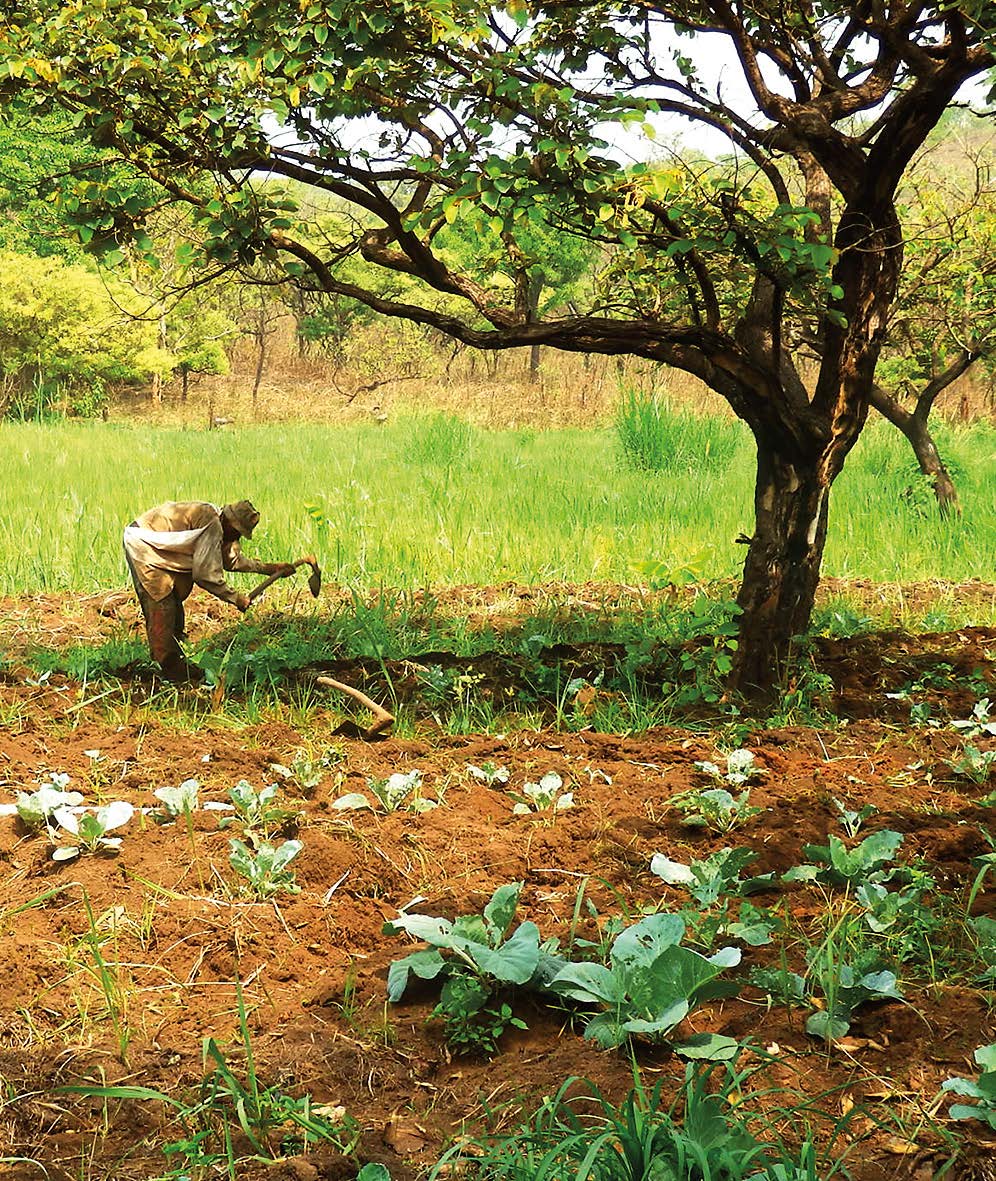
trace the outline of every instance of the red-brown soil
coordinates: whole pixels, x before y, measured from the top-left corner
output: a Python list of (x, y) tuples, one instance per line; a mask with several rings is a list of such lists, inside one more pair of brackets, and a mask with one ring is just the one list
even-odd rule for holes
[[(507, 1034), (493, 1062), (452, 1056), (429, 1015), (438, 993), (424, 986), (398, 1005), (385, 1004), (386, 969), (414, 945), (382, 930), (400, 907), (451, 917), (480, 911), (497, 885), (523, 881), (519, 920), (534, 919), (544, 936), (567, 938), (582, 882), (601, 919), (684, 898), (648, 872), (657, 851), (685, 861), (728, 844), (751, 846), (759, 855), (750, 872), (783, 871), (803, 860), (802, 846), (838, 831), (832, 799), (879, 808), (860, 835), (888, 826), (904, 834), (902, 860), (924, 859), (943, 893), (964, 899), (975, 874), (971, 859), (990, 850), (979, 829), (993, 824), (993, 808), (978, 801), (992, 789), (953, 774), (949, 764), (963, 744), (953, 729), (910, 728), (907, 704), (883, 696), (942, 663), (954, 671), (924, 691), (937, 710), (962, 718), (992, 678), (993, 631), (967, 629), (941, 637), (889, 633), (822, 643), (817, 664), (834, 679), (839, 726), (750, 730), (738, 736), (768, 773), (750, 795), (764, 811), (726, 838), (686, 828), (668, 800), (702, 781), (692, 763), (717, 757), (716, 735), (669, 728), (632, 736), (523, 730), (489, 737), (433, 734), (374, 743), (331, 736), (339, 715), (319, 709), (297, 717), (291, 707), (250, 725), (209, 709), (210, 690), (185, 690), (179, 704), (198, 702), (208, 717), (194, 725), (181, 709), (154, 716), (148, 685), (135, 684), (127, 709), (55, 677), (39, 686), (18, 670), (0, 685), (0, 804), (51, 772), (65, 772), (90, 801), (121, 799), (149, 808), (153, 789), (196, 777), (204, 801), (224, 802), (237, 779), (269, 783), (300, 749), (341, 753), (315, 789), (282, 788), (298, 815), (288, 830), (305, 843), (296, 867), (301, 894), (258, 903), (239, 893), (228, 861), (230, 830), (219, 828), (220, 812), (197, 810), (192, 829), (135, 815), (117, 856), (89, 855), (64, 865), (50, 860), (48, 843), (0, 815), (0, 1154), (37, 1160), (54, 1180), (145, 1181), (168, 1170), (158, 1145), (181, 1137), (161, 1103), (83, 1100), (57, 1088), (82, 1082), (119, 1082), (190, 1095), (203, 1076), (202, 1040), (213, 1036), (241, 1071), (234, 980), (242, 978), (258, 1072), (264, 1082), (346, 1110), (361, 1126), (358, 1160), (382, 1160), (401, 1181), (417, 1177), (455, 1133), (479, 1131), (484, 1114), (521, 1095), (534, 1102), (572, 1075), (591, 1078), (610, 1095), (622, 1096), (633, 1081), (626, 1054), (597, 1051), (564, 1014), (523, 995), (514, 1004), (529, 1029)], [(828, 1050), (802, 1031), (804, 1014), (766, 1005), (757, 989), (694, 1013), (685, 1031), (719, 1031), (770, 1049), (776, 1060), (763, 1082), (811, 1095), (832, 1120), (857, 1107), (839, 1145), (854, 1144), (848, 1165), (857, 1180), (936, 1177), (953, 1152), (942, 1131), (957, 1132), (965, 1144), (948, 1178), (981, 1178), (992, 1150), (979, 1123), (953, 1125), (936, 1099), (944, 1078), (977, 1074), (971, 1053), (993, 1038), (989, 992), (972, 986), (967, 971), (954, 981), (902, 980), (909, 1003), (866, 1007), (843, 1043)], [(424, 815), (334, 811), (335, 797), (366, 788), (367, 779), (417, 768), (440, 806)], [(575, 792), (575, 807), (556, 816), (514, 817), (508, 792), (476, 782), (466, 768), (488, 762), (509, 767), (512, 789), (555, 769)], [(275, 1166), (246, 1166), (240, 1178), (353, 1178), (357, 1164), (323, 1148)], [(637, 1049), (649, 1081), (664, 1077), (669, 1099), (683, 1074), (683, 1063), (659, 1048)], [(113, 624), (60, 619), (56, 600), (45, 600), (47, 634), (74, 641)], [(827, 902), (817, 890), (793, 886), (782, 891), (800, 932)], [(112, 1015), (88, 942), (87, 901), (100, 931), (100, 955), (118, 992)], [(41, 1177), (34, 1165), (7, 1164), (0, 1176)], [(768, 961), (771, 949), (745, 949), (745, 967)], [(995, 895), (983, 888), (974, 911), (989, 912)], [(583, 907), (582, 935), (596, 935), (596, 922)], [(38, 599), (18, 608), (37, 625)]]

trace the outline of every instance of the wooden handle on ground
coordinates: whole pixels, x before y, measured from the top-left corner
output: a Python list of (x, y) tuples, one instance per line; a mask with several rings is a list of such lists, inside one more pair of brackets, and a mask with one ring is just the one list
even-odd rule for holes
[(366, 732), (368, 737), (378, 734), (393, 724), (394, 716), (359, 690), (342, 682), (327, 676), (318, 676), (314, 679), (316, 684), (326, 687), (330, 687), (355, 699), (373, 714), (375, 719), (374, 723)]

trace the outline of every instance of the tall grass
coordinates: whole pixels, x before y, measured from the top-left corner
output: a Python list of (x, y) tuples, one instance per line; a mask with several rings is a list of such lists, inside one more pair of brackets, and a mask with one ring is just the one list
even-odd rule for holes
[[(119, 542), (122, 529), (135, 515), (164, 499), (253, 500), (264, 516), (247, 552), (272, 560), (315, 550), (331, 579), (363, 586), (597, 580), (633, 581), (633, 563), (698, 554), (704, 577), (733, 575), (744, 558), (736, 535), (752, 531), (753, 450), (749, 435), (733, 422), (698, 418), (696, 457), (660, 472), (624, 465), (612, 430), (484, 431), (459, 422), (420, 418), (350, 426), (273, 426), (209, 432), (85, 423), (0, 424), (0, 594), (97, 590), (128, 585)], [(996, 431), (985, 425), (943, 432), (944, 450), (959, 469), (964, 515), (960, 521), (942, 521), (925, 498), (905, 443), (892, 428), (877, 422), (866, 431), (834, 489), (825, 573), (883, 581), (993, 579), (996, 568)], [(715, 438), (733, 439), (718, 463), (704, 445)]]
[(719, 473), (727, 468), (736, 454), (749, 444), (749, 432), (739, 420), (704, 416), (671, 406), (666, 398), (631, 389), (622, 395), (616, 411), (615, 430), (625, 465), (637, 471), (656, 473), (688, 473), (706, 464)]

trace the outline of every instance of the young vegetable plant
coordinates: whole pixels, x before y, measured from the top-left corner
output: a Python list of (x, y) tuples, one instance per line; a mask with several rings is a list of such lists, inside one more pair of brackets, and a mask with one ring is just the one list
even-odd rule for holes
[[(589, 1020), (584, 1035), (604, 1048), (618, 1047), (634, 1036), (656, 1041), (668, 1041), (678, 1025), (698, 1006), (710, 1000), (736, 994), (738, 985), (717, 979), (723, 971), (740, 963), (741, 954), (738, 948), (725, 947), (708, 957), (680, 944), (686, 930), (683, 918), (675, 914), (653, 914), (621, 932), (614, 940), (609, 955), (609, 964), (569, 963), (549, 982), (549, 989), (562, 997), (605, 1008)], [(732, 1038), (714, 1034), (703, 1034), (673, 1045), (676, 1052), (690, 1058), (728, 1060), (735, 1056), (738, 1046)]]
[(288, 840), (276, 847), (266, 841), (259, 841), (252, 850), (240, 840), (232, 838), (230, 842), (230, 863), (235, 872), (245, 879), (250, 890), (263, 900), (282, 892), (293, 894), (300, 893), (301, 887), (296, 883), (294, 871), (288, 867), (303, 849), (303, 843), (298, 840)]
[(126, 824), (134, 814), (134, 806), (124, 801), (114, 801), (98, 809), (96, 813), (86, 812), (78, 816), (68, 808), (60, 808), (52, 816), (59, 828), (49, 831), (54, 842), (65, 841), (68, 835), (72, 843), (58, 843), (52, 853), (52, 859), (58, 861), (72, 860), (85, 852), (109, 852), (118, 850), (122, 842), (121, 837), (108, 837), (107, 833)]
[(805, 1023), (806, 1033), (830, 1041), (838, 1040), (848, 1033), (855, 1011), (867, 1002), (905, 999), (898, 987), (896, 974), (886, 967), (882, 956), (875, 948), (856, 946), (853, 938), (860, 932), (857, 917), (847, 916), (837, 923), (821, 944), (810, 947), (806, 954), (807, 968), (805, 977), (785, 969), (760, 969), (751, 974), (751, 982), (785, 1004), (807, 1006), (813, 1009)]
[(197, 809), (199, 785), (198, 781), (194, 779), (186, 779), (177, 787), (166, 786), (156, 789), (152, 794), (163, 804), (163, 818), (168, 821), (183, 817), (189, 817), (191, 813)]
[(951, 1118), (959, 1120), (976, 1120), (986, 1124), (991, 1129), (996, 1131), (996, 1044), (987, 1044), (976, 1049), (973, 1056), (977, 1064), (982, 1068), (977, 1079), (973, 1080), (959, 1076), (947, 1079), (942, 1085), (942, 1091), (977, 1100), (973, 1105), (954, 1103), (949, 1110)]
[(867, 882), (880, 884), (909, 878), (910, 872), (906, 867), (890, 865), (904, 837), (893, 830), (883, 829), (869, 836), (852, 850), (848, 850), (843, 841), (834, 834), (829, 834), (827, 846), (803, 845), (803, 854), (821, 864), (806, 863), (792, 868), (782, 875), (782, 882), (816, 882), (839, 886), (856, 886)]
[(967, 743), (959, 760), (949, 764), (955, 773), (966, 777), (976, 784), (983, 785), (988, 782), (993, 768), (996, 763), (996, 750), (981, 751), (973, 745)]
[(766, 770), (756, 765), (754, 752), (741, 748), (733, 751), (727, 756), (725, 772), (712, 761), (697, 761), (693, 764), (696, 769), (718, 783), (735, 788), (742, 787), (759, 780), (767, 774)]
[(727, 834), (761, 812), (761, 808), (749, 805), (749, 789), (745, 789), (737, 798), (723, 788), (685, 791), (669, 801), (673, 807), (683, 814), (683, 824), (690, 827), (703, 827), (722, 834)]
[(286, 780), (294, 780), (306, 793), (314, 790), (328, 772), (344, 761), (344, 756), (341, 750), (335, 747), (331, 747), (320, 753), (315, 753), (303, 748), (297, 749), (289, 767), (277, 763), (271, 765), (271, 770)]
[(524, 1027), (507, 1004), (493, 1004), (500, 990), (511, 987), (544, 987), (566, 962), (552, 952), (550, 945), (541, 943), (538, 927), (532, 922), (523, 922), (509, 935), (523, 885), (519, 882), (497, 888), (482, 914), (461, 916), (453, 920), (404, 912), (384, 926), (385, 934), (406, 933), (430, 945), (391, 964), (388, 975), (388, 998), (392, 1003), (401, 1000), (413, 976), (424, 981), (443, 981), (440, 1000), (432, 1016), (444, 1019), (447, 1042), (465, 1051), (474, 1049), (489, 1055), (496, 1052), (498, 1039), (508, 1026)]
[(700, 906), (709, 907), (716, 903), (723, 894), (732, 894), (742, 897), (773, 887), (775, 880), (773, 873), (742, 879), (739, 874), (758, 855), (749, 849), (726, 847), (702, 859), (694, 860), (688, 865), (672, 860), (661, 854), (655, 854), (650, 861), (650, 871), (668, 884), (684, 887)]
[(931, 879), (913, 885), (907, 886), (891, 892), (883, 885), (873, 882), (865, 882), (858, 886), (855, 892), (855, 898), (865, 909), (864, 919), (870, 929), (877, 934), (884, 934), (895, 928), (916, 924), (930, 927), (934, 914), (923, 902), (923, 893), (933, 883)]
[(574, 802), (573, 792), (563, 790), (563, 780), (557, 772), (549, 772), (542, 777), (538, 783), (526, 782), (523, 786), (521, 795), (514, 792), (510, 793), (516, 801), (512, 810), (514, 815), (529, 815), (540, 812), (558, 812), (571, 808)]
[[(407, 773), (394, 773), (385, 779), (367, 778), (367, 787), (384, 813), (404, 810), (419, 814), (432, 810), (438, 806), (438, 802), (422, 797), (423, 775), (420, 770), (414, 769)], [(333, 803), (333, 808), (340, 811), (377, 810), (364, 793), (352, 792), (337, 798)]]
[(84, 798), (80, 792), (64, 790), (70, 780), (68, 775), (54, 773), (50, 777), (50, 783), (42, 784), (36, 791), (29, 793), (18, 791), (16, 795), (16, 811), (23, 823), (30, 829), (36, 829), (50, 825), (55, 816), (61, 809), (74, 807), (82, 803)]
[(488, 761), (479, 766), (468, 764), (467, 769), (468, 773), (475, 779), (489, 787), (497, 785), (504, 786), (508, 784), (510, 777), (509, 769), (505, 765), (500, 766)]
[(837, 817), (847, 836), (854, 839), (865, 821), (878, 812), (877, 806), (868, 803), (857, 810), (850, 809), (839, 798), (831, 797), (837, 812)]
[(822, 949), (818, 949), (811, 959), (806, 985), (808, 997), (821, 1006), (807, 1018), (805, 1025), (806, 1033), (829, 1041), (838, 1040), (848, 1033), (855, 1010), (869, 1001), (892, 1000), (904, 1000), (903, 995), (898, 987), (895, 973), (874, 962), (866, 962), (863, 958), (853, 965), (836, 961)]
[(977, 702), (968, 718), (952, 721), (951, 726), (962, 734), (966, 738), (970, 738), (982, 736), (996, 736), (996, 720), (992, 716), (992, 701), (987, 697), (981, 699)]
[(241, 824), (251, 843), (257, 848), (275, 833), (297, 819), (299, 814), (296, 809), (289, 809), (275, 803), (280, 789), (277, 784), (266, 785), (256, 792), (246, 779), (241, 779), (229, 792), (236, 815), (220, 820), (219, 827), (223, 828), (235, 824)]

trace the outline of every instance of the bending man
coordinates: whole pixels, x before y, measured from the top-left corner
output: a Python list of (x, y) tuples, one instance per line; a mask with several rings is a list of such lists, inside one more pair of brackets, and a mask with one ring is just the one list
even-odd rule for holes
[(224, 571), (289, 576), (295, 568), (287, 563), (265, 563), (241, 556), (240, 538), (250, 538), (261, 516), (247, 499), (220, 508), (207, 502), (167, 502), (147, 510), (124, 530), (125, 554), (144, 615), (150, 651), (166, 678), (173, 681), (202, 680), (203, 670), (187, 662), (179, 642), (186, 638), (184, 603), (195, 583), (243, 612), (249, 607), (249, 598), (225, 582)]

